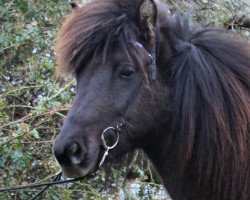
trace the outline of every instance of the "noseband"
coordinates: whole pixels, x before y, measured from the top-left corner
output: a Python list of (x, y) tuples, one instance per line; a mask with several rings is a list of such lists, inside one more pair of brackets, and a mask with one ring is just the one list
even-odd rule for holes
[[(120, 137), (120, 134), (122, 130), (122, 128), (125, 124), (125, 121), (123, 120), (120, 122), (116, 124), (118, 125), (114, 126), (111, 126), (104, 129), (101, 136), (102, 145), (105, 151), (100, 162), (98, 166), (99, 168), (97, 173), (104, 163), (106, 159), (109, 154), (109, 150), (114, 149), (117, 145), (119, 141)], [(139, 48), (145, 52), (146, 54), (150, 59), (151, 63), (150, 62), (151, 72), (151, 79), (156, 81), (157, 73), (156, 59), (155, 48), (152, 54), (148, 52), (144, 46), (140, 43), (137, 41), (133, 41), (130, 43), (134, 46)], [(106, 140), (107, 136), (110, 132), (110, 131), (114, 133), (115, 137), (115, 141), (111, 144), (108, 145)], [(129, 107), (128, 106), (127, 111), (128, 109), (133, 102), (134, 101), (131, 101)], [(126, 110), (125, 114), (124, 119), (127, 113), (127, 112)], [(135, 98), (131, 99), (134, 100), (135, 100)], [(140, 90), (138, 90), (137, 95), (139, 91)], [(142, 85), (141, 83), (140, 87)]]
[(150, 58), (151, 64), (150, 62), (151, 74), (151, 78), (152, 80), (156, 80), (157, 76), (157, 72), (156, 59), (156, 49), (155, 47), (152, 53), (149, 53), (143, 45), (137, 41), (132, 41), (131, 43), (133, 46), (138, 47), (144, 51), (148, 56)]

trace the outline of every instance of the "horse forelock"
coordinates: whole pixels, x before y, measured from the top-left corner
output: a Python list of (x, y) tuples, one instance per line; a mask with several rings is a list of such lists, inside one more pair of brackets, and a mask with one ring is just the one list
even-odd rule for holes
[(131, 41), (136, 40), (136, 36), (138, 31), (135, 25), (135, 16), (136, 14), (135, 7), (132, 2), (128, 1), (108, 0), (103, 0), (101, 1), (94, 1), (87, 3), (83, 6), (73, 11), (67, 18), (59, 32), (56, 42), (56, 50), (57, 70), (66, 74), (69, 73), (75, 73), (77, 70), (85, 65), (96, 56), (102, 56), (104, 61), (106, 60), (111, 52), (111, 48), (116, 44), (120, 44), (124, 48), (125, 54), (127, 54), (135, 57), (136, 54), (132, 55), (130, 51)]

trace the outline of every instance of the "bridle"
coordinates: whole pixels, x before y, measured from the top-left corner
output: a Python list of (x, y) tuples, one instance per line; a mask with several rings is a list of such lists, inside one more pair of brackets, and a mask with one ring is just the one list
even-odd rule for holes
[[(110, 150), (116, 147), (119, 141), (120, 137), (120, 133), (122, 129), (122, 128), (125, 124), (125, 122), (123, 121), (119, 123), (114, 127), (112, 126), (106, 128), (106, 129), (103, 130), (101, 137), (102, 145), (105, 150), (105, 151), (100, 162), (98, 166), (99, 168), (100, 169), (103, 164), (104, 164), (105, 160), (108, 155), (109, 150)], [(110, 133), (108, 132), (111, 131), (114, 133), (116, 138), (114, 143), (110, 145), (108, 145), (106, 139), (106, 135)]]
[[(102, 147), (104, 148), (104, 152), (100, 161), (98, 165), (98, 169), (93, 173), (96, 174), (97, 174), (104, 163), (109, 154), (109, 150), (114, 149), (117, 145), (119, 143), (120, 135), (121, 132), (123, 127), (125, 126), (125, 120), (124, 120), (126, 117), (127, 111), (131, 105), (132, 105), (136, 98), (142, 85), (142, 81), (135, 95), (132, 96), (135, 98), (133, 98), (128, 107), (125, 113), (124, 119), (123, 119), (114, 126), (110, 126), (104, 129), (101, 136)], [(152, 80), (156, 80), (157, 76), (156, 55), (156, 46), (151, 54), (140, 42), (136, 41), (132, 41), (131, 44), (135, 47), (137, 47), (144, 51), (146, 55), (150, 58), (151, 63), (150, 64), (151, 74), (151, 78)], [(106, 138), (110, 131), (114, 133), (113, 134), (115, 137), (115, 139), (113, 143), (108, 145)]]

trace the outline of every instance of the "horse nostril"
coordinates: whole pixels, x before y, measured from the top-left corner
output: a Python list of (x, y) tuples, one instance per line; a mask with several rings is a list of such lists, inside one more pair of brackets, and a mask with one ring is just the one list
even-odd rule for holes
[(78, 143), (74, 142), (67, 150), (67, 154), (70, 160), (73, 164), (80, 164), (84, 159), (84, 152), (83, 152), (81, 147)]
[(54, 147), (54, 154), (58, 162), (62, 165), (76, 164), (80, 164), (84, 162), (86, 157), (86, 151), (81, 147), (79, 143), (75, 142), (70, 144), (64, 144), (64, 145), (61, 143), (56, 141)]

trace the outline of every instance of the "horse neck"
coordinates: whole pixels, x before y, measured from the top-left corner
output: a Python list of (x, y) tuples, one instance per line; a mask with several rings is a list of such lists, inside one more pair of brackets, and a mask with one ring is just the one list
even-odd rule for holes
[[(171, 137), (171, 133), (167, 124), (166, 124), (160, 128), (162, 128), (161, 132), (154, 131), (156, 132), (151, 133), (151, 137), (148, 136), (147, 141), (151, 141), (146, 144), (143, 149), (159, 176), (164, 186), (172, 199), (179, 200), (191, 200), (195, 199), (204, 200), (232, 200), (235, 198), (224, 197), (223, 193), (221, 194), (217, 191), (219, 193), (215, 193), (213, 182), (213, 177), (209, 177), (208, 182), (205, 177), (205, 173), (203, 174), (205, 182), (200, 179), (200, 174), (198, 173), (196, 163), (192, 160), (184, 166), (182, 164), (180, 155), (177, 153), (179, 152), (178, 141), (175, 141), (173, 137)], [(242, 197), (238, 199), (241, 199), (247, 200), (250, 194), (249, 190), (245, 197)], [(250, 183), (250, 179), (249, 177), (246, 184), (249, 185)], [(250, 177), (250, 170), (248, 176)]]
[[(202, 126), (203, 130), (202, 134), (203, 140), (199, 140), (200, 132), (195, 132), (192, 138), (187, 134), (178, 135), (179, 127), (175, 127), (177, 131), (172, 131), (170, 125), (170, 121), (165, 121), (161, 129), (149, 139), (150, 143), (145, 146), (144, 150), (152, 162), (163, 182), (173, 199), (199, 199), (204, 200), (231, 199), (248, 199), (250, 195), (247, 189), (250, 183), (249, 155), (247, 151), (249, 148), (249, 127), (249, 105), (246, 87), (249, 89), (249, 70), (247, 70), (249, 58), (249, 48), (244, 47), (241, 43), (228, 37), (228, 41), (221, 37), (214, 39), (218, 36), (214, 33), (213, 37), (208, 38), (210, 42), (207, 46), (206, 40), (202, 41), (202, 45), (208, 48), (212, 52), (216, 54), (216, 56), (205, 54), (201, 55), (207, 60), (212, 56), (214, 65), (210, 66), (208, 62), (205, 67), (210, 68), (215, 66), (218, 71), (222, 68), (233, 75), (223, 74), (220, 78), (228, 84), (230, 80), (234, 81), (236, 85), (240, 88), (240, 92), (234, 88), (229, 88), (234, 98), (230, 99), (233, 106), (223, 103), (225, 98), (228, 102), (229, 97), (227, 95), (219, 98), (224, 109), (219, 114), (226, 116), (224, 122), (228, 119), (232, 122), (227, 124), (228, 130), (221, 129), (221, 124), (209, 115), (214, 116), (218, 111), (209, 109), (209, 106), (199, 104), (196, 118), (208, 119), (209, 126), (202, 125), (201, 121), (196, 121), (197, 127)], [(186, 37), (189, 32), (184, 29), (186, 26), (177, 26), (174, 20), (170, 25), (166, 19), (165, 22), (159, 22), (161, 31), (158, 36), (159, 39), (158, 43), (157, 67), (167, 72), (169, 67), (169, 62), (173, 51), (172, 46), (178, 48), (182, 46), (196, 48), (196, 46), (190, 46)], [(206, 90), (200, 90), (201, 95), (192, 95), (197, 98), (205, 96), (212, 101), (212, 105), (217, 105), (212, 96), (206, 96)], [(171, 26), (176, 32), (184, 34), (176, 37), (174, 33), (171, 34)], [(235, 55), (235, 60), (228, 61), (229, 57), (223, 57), (226, 55)], [(234, 65), (241, 67), (241, 71), (237, 68), (239, 75), (233, 71)], [(220, 141), (220, 137), (227, 137), (233, 142), (233, 146), (228, 142), (226, 138)], [(237, 141), (240, 137), (245, 138), (241, 140), (242, 146), (238, 145)], [(236, 116), (236, 120), (232, 121), (231, 116), (233, 112)], [(213, 90), (217, 95), (219, 89), (215, 87)], [(225, 54), (217, 54), (218, 50), (225, 52)], [(182, 57), (174, 59), (181, 63)], [(172, 112), (174, 117), (179, 116), (176, 112)], [(198, 61), (196, 67), (203, 67)], [(214, 133), (215, 139), (211, 139), (210, 135)], [(220, 60), (224, 60), (223, 64), (220, 68)], [(188, 101), (192, 103), (193, 98), (189, 97)], [(213, 83), (214, 79), (209, 79), (208, 82)], [(242, 86), (239, 82), (239, 80), (245, 83)], [(164, 79), (171, 76), (166, 76), (164, 71)], [(205, 86), (210, 88), (211, 83)], [(193, 141), (188, 143), (190, 137)], [(216, 45), (217, 40), (221, 45)], [(205, 103), (205, 98), (200, 100)], [(186, 128), (182, 133), (187, 133)], [(238, 102), (237, 97), (242, 101)], [(189, 125), (189, 118), (186, 118)], [(227, 88), (227, 84), (222, 86)], [(217, 56), (219, 60), (215, 60)], [(181, 103), (178, 108), (183, 105)], [(189, 148), (189, 143), (192, 148)], [(213, 45), (209, 46), (211, 42)], [(206, 112), (203, 112), (205, 108)]]
[(161, 130), (163, 131), (161, 132), (154, 132), (153, 136), (148, 138), (148, 141), (150, 141), (143, 149), (146, 154), (152, 163), (155, 169), (159, 175), (164, 186), (170, 195), (173, 199), (185, 199), (185, 195), (183, 193), (181, 189), (183, 185), (183, 183), (179, 175), (183, 174), (176, 158), (178, 158), (177, 157), (174, 144), (169, 141), (171, 141), (170, 137), (167, 137), (168, 132), (167, 130), (167, 126), (165, 126), (165, 128)]

